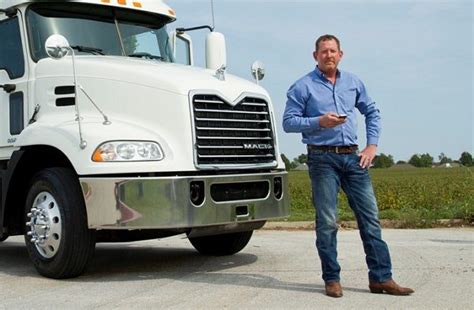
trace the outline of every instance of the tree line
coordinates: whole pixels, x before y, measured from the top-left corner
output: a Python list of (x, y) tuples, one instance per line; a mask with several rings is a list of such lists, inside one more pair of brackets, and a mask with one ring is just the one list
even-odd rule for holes
[[(408, 162), (401, 160), (397, 161), (396, 164), (403, 164), (409, 164), (415, 167), (432, 167), (435, 163), (434, 159), (428, 152), (423, 154), (415, 154), (411, 156)], [(447, 164), (456, 163), (465, 166), (474, 166), (473, 156), (467, 151), (461, 154), (459, 160), (454, 160), (448, 157), (442, 152), (438, 157), (438, 164)], [(394, 159), (392, 155), (388, 154), (381, 153), (375, 157), (372, 168), (388, 168), (395, 165)], [(306, 164), (307, 160), (307, 154), (301, 154), (297, 157), (295, 157), (291, 162), (284, 153), (280, 155), (285, 164), (286, 170), (291, 170), (297, 167), (302, 164)]]

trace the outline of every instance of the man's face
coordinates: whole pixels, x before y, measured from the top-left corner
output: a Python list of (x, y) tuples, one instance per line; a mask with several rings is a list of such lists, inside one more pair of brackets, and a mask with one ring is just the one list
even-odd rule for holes
[(319, 47), (317, 53), (316, 50), (313, 54), (314, 59), (318, 62), (318, 68), (323, 72), (332, 72), (336, 70), (339, 63), (342, 57), (343, 53), (338, 47), (336, 40), (327, 40), (319, 43)]

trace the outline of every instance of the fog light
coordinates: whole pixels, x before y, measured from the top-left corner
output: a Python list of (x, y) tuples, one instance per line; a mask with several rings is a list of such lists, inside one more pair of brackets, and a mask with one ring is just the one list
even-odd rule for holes
[(193, 205), (198, 206), (202, 205), (204, 201), (205, 197), (205, 186), (204, 181), (192, 181), (190, 184), (190, 199)]
[(283, 188), (282, 179), (281, 177), (278, 177), (274, 178), (274, 192), (275, 196), (277, 199), (281, 199), (283, 194)]

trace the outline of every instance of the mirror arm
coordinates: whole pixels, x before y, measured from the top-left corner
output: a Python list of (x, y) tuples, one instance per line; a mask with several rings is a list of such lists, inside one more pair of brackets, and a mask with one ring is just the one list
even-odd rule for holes
[(74, 96), (75, 103), (76, 115), (76, 119), (78, 123), (78, 127), (80, 143), (80, 147), (83, 151), (87, 146), (87, 142), (83, 139), (82, 128), (80, 111), (78, 101), (78, 92), (79, 86), (77, 82), (76, 68), (75, 59), (75, 53), (73, 49), (69, 45), (67, 48), (71, 53), (72, 60), (73, 74), (73, 79), (75, 91), (75, 98)]
[(210, 32), (213, 32), (214, 30), (214, 28), (208, 25), (202, 25), (204, 26), (200, 26), (188, 28), (176, 28), (177, 35), (178, 34), (182, 34), (188, 31), (191, 31), (203, 29), (209, 29)]
[(14, 16), (16, 16), (17, 12), (17, 9), (15, 8), (9, 8), (7, 9), (0, 9), (0, 13), (4, 13), (8, 18), (10, 18)]
[(8, 93), (10, 93), (16, 90), (16, 85), (14, 84), (3, 84), (5, 85), (0, 85), (0, 88), (3, 88), (4, 91)]

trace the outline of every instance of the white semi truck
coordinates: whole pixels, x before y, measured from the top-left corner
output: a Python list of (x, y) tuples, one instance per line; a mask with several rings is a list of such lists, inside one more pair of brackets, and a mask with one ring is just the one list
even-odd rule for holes
[(204, 255), (231, 255), (243, 249), (250, 240), (253, 230), (261, 228), (267, 219), (288, 216), (289, 204), (287, 175), (279, 155), (273, 111), (269, 94), (256, 84), (226, 73), (224, 36), (211, 30), (206, 43), (206, 69), (193, 66), (192, 42), (187, 32), (201, 27), (177, 30), (169, 33), (166, 27), (176, 19), (174, 11), (161, 1), (133, 0), (95, 0), (49, 1), (3, 0), (0, 4), (0, 239), (24, 234), (27, 249), (34, 266), (41, 275), (52, 278), (67, 278), (83, 274), (93, 254), (96, 242), (121, 242), (165, 237), (185, 233), (194, 247)]

